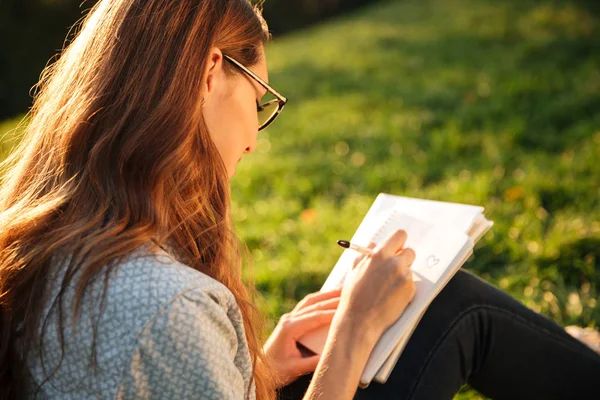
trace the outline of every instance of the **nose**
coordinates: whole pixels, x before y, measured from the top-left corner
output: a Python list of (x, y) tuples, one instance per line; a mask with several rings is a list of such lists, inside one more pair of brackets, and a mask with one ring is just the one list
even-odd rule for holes
[(244, 153), (250, 153), (252, 152), (256, 149), (257, 145), (256, 137), (253, 142), (245, 149)]

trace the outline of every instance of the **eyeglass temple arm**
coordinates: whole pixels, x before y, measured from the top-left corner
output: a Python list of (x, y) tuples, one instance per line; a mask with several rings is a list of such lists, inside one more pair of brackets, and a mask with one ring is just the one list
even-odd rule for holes
[(253, 78), (260, 84), (277, 98), (281, 102), (286, 103), (287, 99), (280, 94), (257, 75), (236, 60), (231, 57), (227, 55), (224, 55), (224, 58), (231, 62), (239, 68), (241, 69)]

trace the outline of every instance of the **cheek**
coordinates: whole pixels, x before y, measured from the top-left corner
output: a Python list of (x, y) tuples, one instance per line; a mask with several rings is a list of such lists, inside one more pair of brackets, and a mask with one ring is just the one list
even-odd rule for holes
[(206, 105), (203, 110), (203, 114), (212, 139), (216, 146), (228, 170), (231, 173), (246, 148), (253, 145), (257, 131), (258, 121), (256, 110), (256, 105), (252, 101), (252, 97), (247, 95), (239, 95), (235, 92), (228, 96), (222, 96)]
[(231, 133), (236, 131), (237, 120), (231, 116), (235, 111), (235, 106), (226, 101), (220, 100), (204, 107), (203, 111), (204, 119), (213, 142), (217, 148), (223, 160), (229, 169), (232, 156), (232, 150), (235, 146), (235, 136)]
[(231, 117), (236, 120), (236, 126), (234, 132), (238, 136), (237, 140), (239, 143), (240, 155), (249, 147), (254, 149), (257, 133), (258, 135), (258, 119), (256, 105), (255, 94), (253, 91), (241, 93), (237, 99), (235, 107), (237, 111), (236, 114)]
[(231, 129), (230, 133), (232, 142), (236, 142), (239, 151), (243, 152), (246, 148), (252, 144), (252, 140), (257, 131), (258, 123), (258, 119), (256, 109), (256, 102), (252, 103), (253, 97), (246, 96), (237, 99), (232, 106), (232, 112), (230, 116), (231, 122)]
[(254, 132), (256, 132), (258, 128), (258, 119), (256, 105), (255, 95), (254, 91), (248, 90), (241, 90), (237, 93), (236, 100), (236, 104), (238, 112), (236, 116), (240, 123), (241, 133), (243, 132), (243, 136), (247, 138)]

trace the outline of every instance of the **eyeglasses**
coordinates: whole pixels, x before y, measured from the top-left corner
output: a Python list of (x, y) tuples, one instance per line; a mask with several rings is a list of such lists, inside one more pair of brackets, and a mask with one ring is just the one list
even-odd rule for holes
[(280, 94), (257, 75), (236, 60), (224, 54), (224, 58), (235, 66), (240, 69), (256, 81), (276, 98), (261, 104), (257, 103), (257, 110), (259, 125), (258, 131), (260, 131), (264, 129), (274, 121), (282, 110), (287, 102), (287, 99)]

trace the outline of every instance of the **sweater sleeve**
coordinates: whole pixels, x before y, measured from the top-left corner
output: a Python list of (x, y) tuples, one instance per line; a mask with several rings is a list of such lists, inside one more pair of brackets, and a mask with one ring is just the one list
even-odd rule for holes
[(117, 392), (117, 399), (197, 399), (216, 400), (243, 399), (245, 395), (245, 386), (242, 374), (234, 362), (237, 350), (238, 342), (235, 329), (224, 307), (218, 303), (218, 298), (199, 289), (193, 289), (182, 293), (160, 311), (148, 324), (138, 337), (137, 344)]

